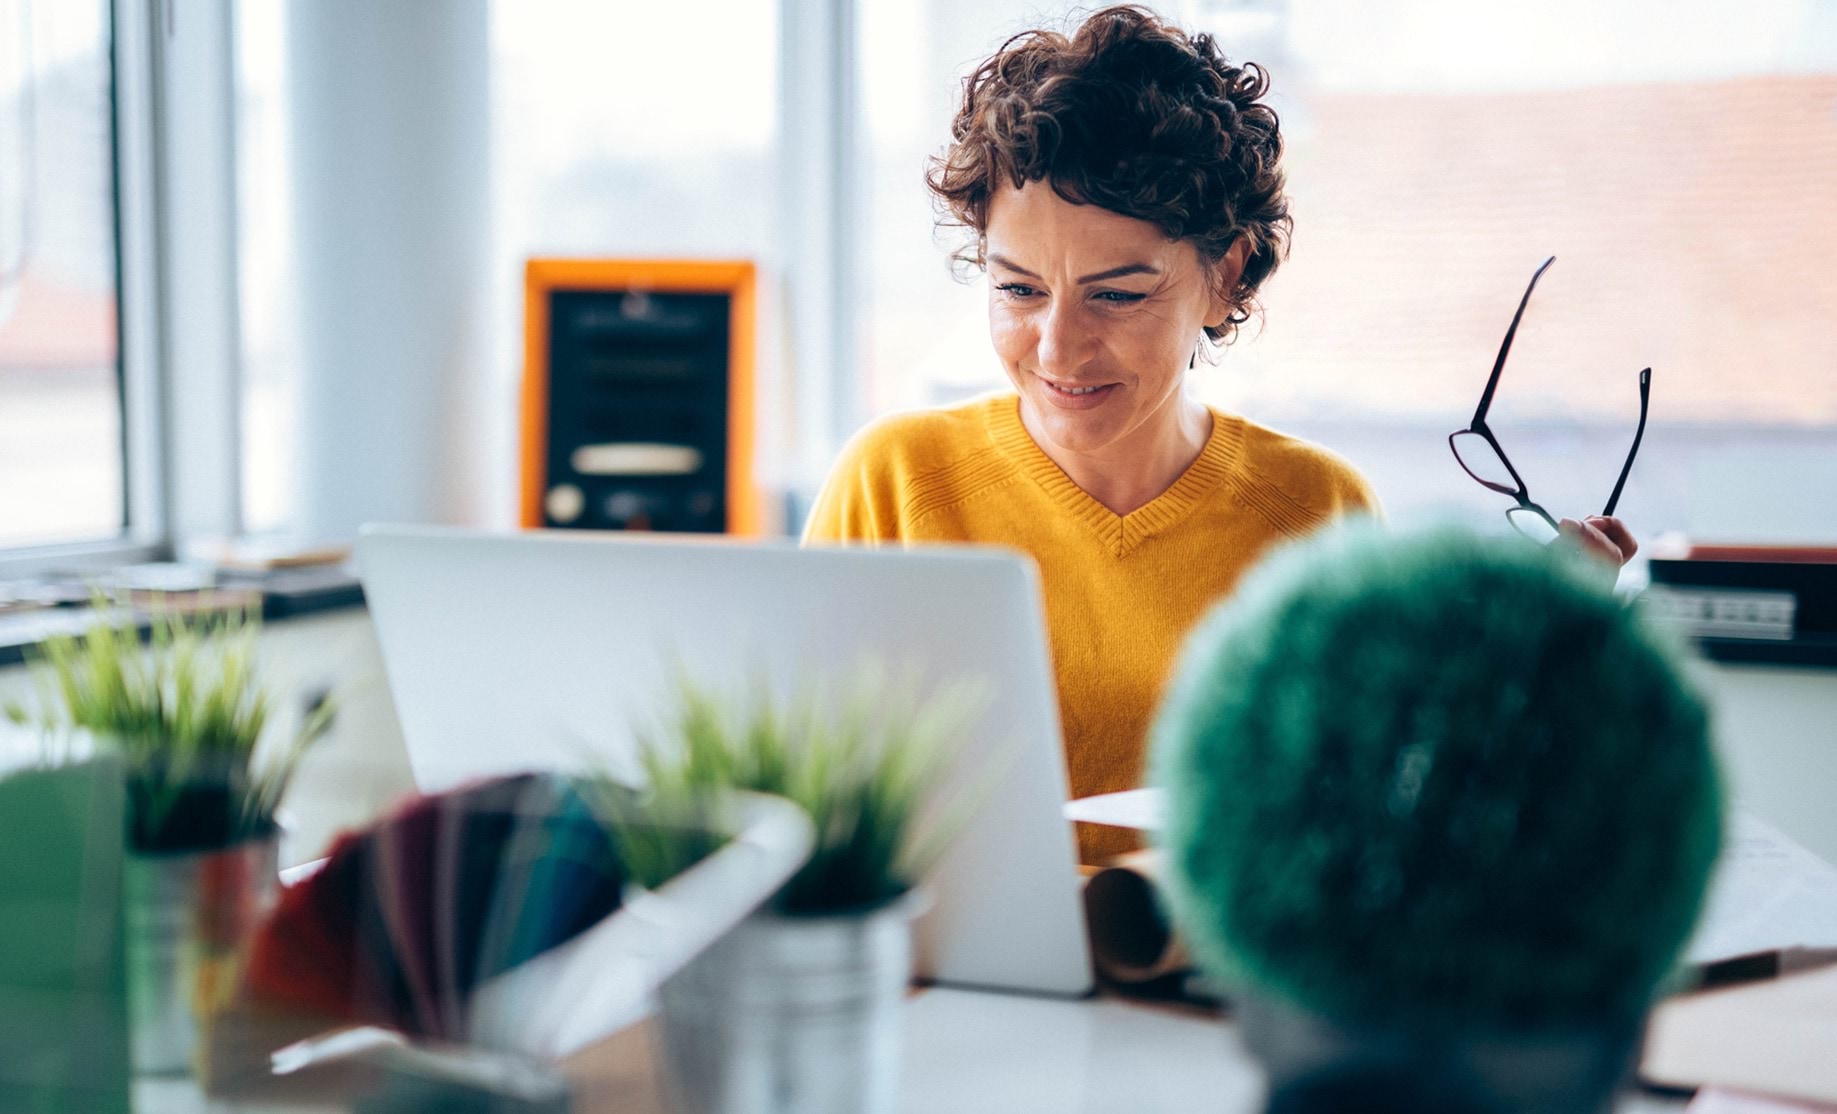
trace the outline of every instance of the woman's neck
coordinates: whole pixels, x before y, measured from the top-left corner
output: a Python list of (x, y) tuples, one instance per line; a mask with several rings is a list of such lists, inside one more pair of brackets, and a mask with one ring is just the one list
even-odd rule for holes
[(1198, 458), (1212, 432), (1212, 412), (1181, 390), (1138, 427), (1116, 441), (1089, 452), (1075, 452), (1056, 445), (1040, 431), (1025, 403), (1020, 408), (1023, 426), (1036, 444), (1079, 488), (1117, 515), (1126, 515), (1153, 501), (1173, 486)]

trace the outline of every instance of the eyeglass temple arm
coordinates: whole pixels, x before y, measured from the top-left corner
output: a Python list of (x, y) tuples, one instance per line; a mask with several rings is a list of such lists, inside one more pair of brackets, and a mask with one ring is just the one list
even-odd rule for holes
[(1537, 269), (1529, 283), (1511, 322), (1498, 353), (1495, 364), (1480, 400), (1470, 427), (1476, 430), (1481, 428), (1492, 401), (1516, 332), (1532, 292), (1541, 276), (1555, 260), (1555, 256), (1551, 256)]
[(1639, 383), (1640, 397), (1640, 415), (1633, 442), (1609, 499), (1602, 513), (1603, 516), (1612, 516), (1616, 508), (1632, 464), (1637, 454), (1646, 424), (1648, 410), (1651, 367), (1641, 370)]

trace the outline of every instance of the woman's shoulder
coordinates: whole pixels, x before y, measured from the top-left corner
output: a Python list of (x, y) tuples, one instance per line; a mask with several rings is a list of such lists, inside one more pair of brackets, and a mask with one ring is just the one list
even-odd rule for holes
[(805, 533), (806, 542), (907, 539), (916, 507), (933, 507), (961, 499), (995, 480), (986, 465), (996, 454), (988, 423), (1002, 403), (1000, 395), (982, 396), (954, 406), (899, 412), (876, 419), (857, 432), (842, 449), (814, 503)]
[[(990, 448), (989, 417), (1005, 397), (998, 393), (980, 396), (957, 404), (896, 412), (874, 419), (852, 436), (841, 452), (838, 464), (906, 475), (923, 475), (948, 470), (954, 465), (985, 454)], [(1005, 396), (1010, 405), (1014, 400), (1012, 394)]]
[(1352, 462), (1331, 449), (1239, 416), (1220, 412), (1217, 416), (1238, 426), (1240, 469), (1250, 483), (1261, 485), (1301, 509), (1326, 519), (1348, 513), (1379, 513), (1379, 502), (1369, 482)]

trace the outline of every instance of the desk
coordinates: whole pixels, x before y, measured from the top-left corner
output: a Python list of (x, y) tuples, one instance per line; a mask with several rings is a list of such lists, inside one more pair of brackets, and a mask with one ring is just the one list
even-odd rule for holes
[(909, 1004), (901, 1113), (987, 1111), (1167, 1114), (1207, 1111), (1256, 1111), (1262, 1094), (1260, 1074), (1227, 1021), (1184, 1008), (1101, 997), (1077, 1002), (934, 988), (916, 995)]
[[(1103, 997), (1072, 1001), (934, 988), (916, 993), (908, 1003), (900, 1114), (1199, 1114), (1256, 1114), (1262, 1095), (1261, 1077), (1228, 1021), (1186, 1009)], [(643, 1032), (628, 1032), (580, 1055), (569, 1070), (583, 1082), (582, 1110), (658, 1111), (650, 1091), (648, 1042)], [(136, 1114), (200, 1114), (239, 1110), (253, 1114), (323, 1114), (343, 1107), (327, 1103), (295, 1103), (265, 1098), (208, 1103), (188, 1081), (142, 1081), (135, 1090)], [(1621, 1102), (1618, 1114), (1658, 1114), (1683, 1110), (1684, 1101), (1634, 1095)]]
[[(1181, 1009), (1103, 997), (1077, 1002), (933, 989), (916, 996), (909, 1006), (901, 1113), (1106, 1114), (1120, 1110), (1140, 1114), (1256, 1114), (1263, 1095), (1261, 1075), (1229, 1021)], [(1636, 1094), (1619, 1105), (1619, 1114), (1653, 1114), (1684, 1109), (1685, 1102)]]

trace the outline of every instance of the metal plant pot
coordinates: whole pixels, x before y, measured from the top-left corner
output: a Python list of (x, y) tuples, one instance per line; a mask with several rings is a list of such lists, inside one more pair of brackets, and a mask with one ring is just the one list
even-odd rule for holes
[(200, 1023), (227, 1004), (237, 985), (248, 940), (278, 897), (278, 831), (219, 850), (165, 854), (129, 853), (124, 866), (124, 908), (133, 1070), (142, 1074), (179, 1074), (192, 1069), (197, 1050)]
[(1239, 1001), (1236, 1011), (1244, 1043), (1262, 1064), (1269, 1079), (1269, 1114), (1326, 1114), (1356, 1105), (1359, 1110), (1446, 1114), (1610, 1114), (1617, 1092), (1630, 1080), (1643, 1033), (1644, 1018), (1604, 1018), (1594, 1024), (1557, 1029), (1475, 1030), (1428, 1032), (1401, 1027), (1352, 1026), (1253, 994)]
[(912, 920), (922, 904), (910, 897), (859, 914), (799, 917), (764, 911), (755, 913), (662, 986), (658, 1022), (662, 1074), (676, 1114), (883, 1114), (896, 1108), (903, 1003), (912, 968)]

